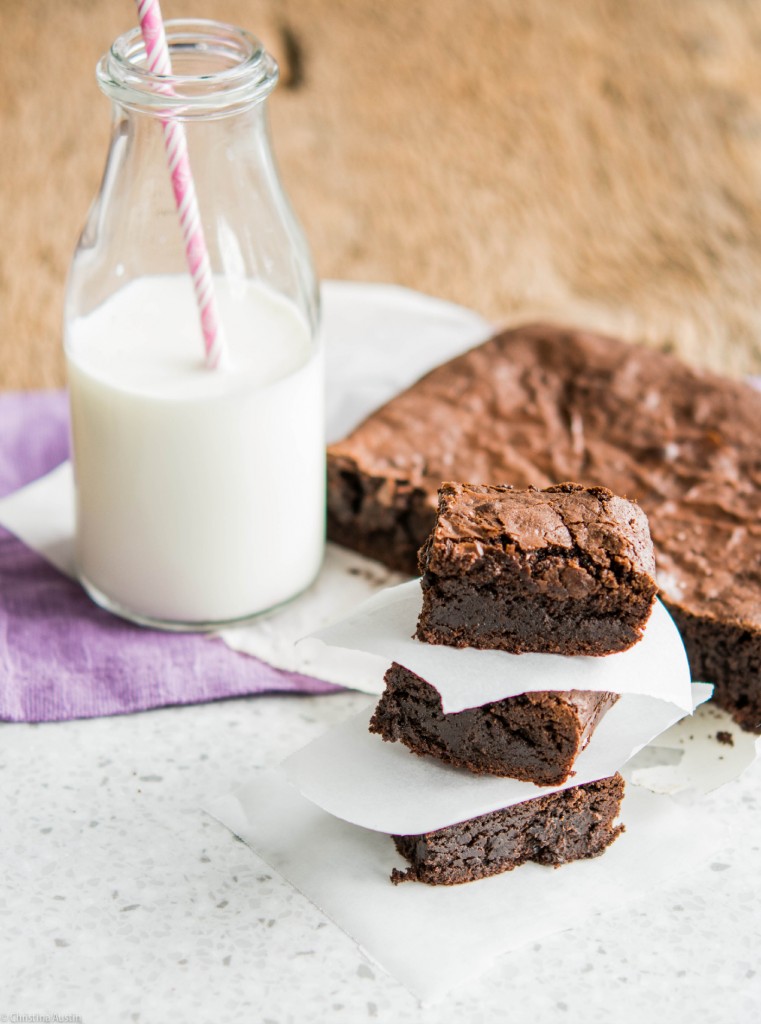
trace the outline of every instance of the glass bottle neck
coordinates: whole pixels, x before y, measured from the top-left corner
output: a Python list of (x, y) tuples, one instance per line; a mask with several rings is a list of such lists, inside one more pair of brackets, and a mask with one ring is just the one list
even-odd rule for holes
[(277, 64), (255, 37), (242, 29), (219, 22), (200, 19), (185, 19), (166, 22), (166, 33), (173, 73), (167, 76), (154, 74), (146, 67), (146, 50), (139, 28), (133, 29), (118, 38), (99, 62), (96, 73), (101, 90), (119, 107), (163, 120), (169, 118), (187, 120), (226, 117), (260, 105), (276, 85), (278, 74)]

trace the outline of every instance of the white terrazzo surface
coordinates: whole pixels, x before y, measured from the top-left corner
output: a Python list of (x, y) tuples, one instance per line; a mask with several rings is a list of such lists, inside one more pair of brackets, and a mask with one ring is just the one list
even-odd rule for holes
[(595, 917), (578, 928), (503, 958), (479, 980), (426, 1009), (366, 959), (354, 944), (199, 807), (245, 778), (253, 765), (270, 765), (367, 701), (365, 697), (343, 694), (329, 697), (263, 697), (110, 719), (38, 726), (0, 725), (0, 1023), (22, 1015), (76, 1015), (86, 1024), (108, 1024), (112, 1021), (187, 1024), (299, 1024), (379, 1021), (397, 1024), (611, 1022), (667, 1021), (671, 1024), (748, 1024), (761, 1018), (761, 761), (711, 799), (720, 846), (711, 863), (686, 872), (682, 881), (625, 910)]

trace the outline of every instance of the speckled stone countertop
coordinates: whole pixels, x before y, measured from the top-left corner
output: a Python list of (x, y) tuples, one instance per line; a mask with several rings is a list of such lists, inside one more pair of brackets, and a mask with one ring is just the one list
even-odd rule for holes
[(710, 799), (720, 844), (711, 862), (686, 872), (683, 880), (628, 908), (590, 919), (582, 926), (505, 957), (479, 979), (427, 1009), (364, 957), (354, 943), (201, 809), (205, 802), (239, 784), (255, 766), (272, 764), (366, 702), (367, 697), (341, 693), (330, 697), (263, 697), (107, 719), (38, 726), (0, 725), (0, 1023), (54, 1014), (92, 1024), (115, 1022), (195, 1024), (298, 1024), (382, 1021), (397, 1024), (476, 1024), (482, 1022), (635, 1022), (651, 1019), (677, 1024), (750, 1024), (761, 1013), (761, 890), (757, 881), (761, 859), (761, 761)]

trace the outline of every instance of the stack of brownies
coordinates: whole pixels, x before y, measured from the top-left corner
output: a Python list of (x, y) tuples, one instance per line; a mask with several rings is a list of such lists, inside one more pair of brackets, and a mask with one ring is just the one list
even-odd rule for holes
[[(641, 639), (656, 596), (655, 565), (647, 519), (639, 507), (604, 488), (567, 483), (543, 490), (447, 483), (440, 489), (436, 524), (419, 555), (424, 600), (415, 636), (426, 643), (523, 653), (533, 652), (572, 656), (602, 656), (625, 650)], [(615, 694), (581, 690), (532, 692), (450, 714), (443, 713), (440, 695), (432, 683), (394, 662), (385, 676), (385, 689), (369, 727), (388, 741), (401, 741), (416, 755), (433, 757), (469, 772), (515, 778), (542, 786), (559, 786), (572, 778), (575, 759), (589, 742), (598, 723), (619, 697)], [(393, 836), (397, 849), (411, 864), (405, 872), (394, 871), (393, 881), (416, 880), (432, 884), (455, 884), (503, 872), (528, 861), (556, 865), (601, 854), (624, 829), (614, 823), (623, 797), (624, 781), (619, 775), (567, 788), (423, 835)]]

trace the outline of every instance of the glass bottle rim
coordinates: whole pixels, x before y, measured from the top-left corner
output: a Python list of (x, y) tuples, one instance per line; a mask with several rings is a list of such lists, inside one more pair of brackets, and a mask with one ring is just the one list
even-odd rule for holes
[[(266, 98), (278, 82), (278, 66), (259, 39), (244, 29), (223, 22), (206, 19), (174, 19), (165, 22), (166, 36), (173, 67), (173, 75), (159, 75), (149, 70), (146, 64), (146, 51), (140, 28), (136, 27), (119, 36), (97, 64), (96, 75), (100, 88), (110, 99), (124, 107), (159, 117), (183, 118), (223, 116), (248, 108)], [(176, 66), (181, 66), (191, 57), (209, 68), (190, 74), (176, 73)]]

